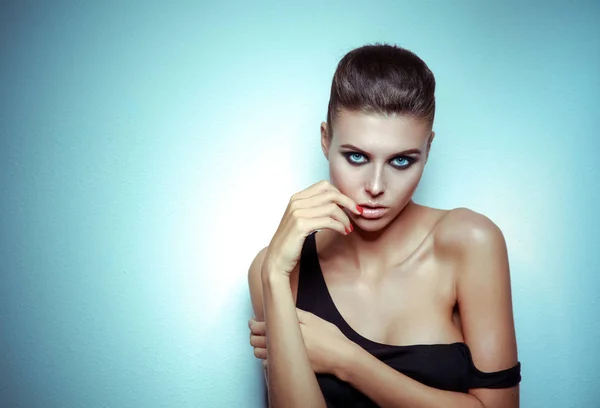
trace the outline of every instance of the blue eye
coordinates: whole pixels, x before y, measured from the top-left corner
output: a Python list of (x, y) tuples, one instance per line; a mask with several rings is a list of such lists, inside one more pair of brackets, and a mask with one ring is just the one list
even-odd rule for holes
[[(364, 155), (360, 153), (356, 152), (348, 152), (344, 154), (347, 161), (352, 165), (358, 166), (363, 164), (367, 162)], [(394, 168), (401, 170), (405, 169), (411, 166), (416, 160), (412, 158), (406, 157), (397, 157), (392, 160)]]
[(408, 159), (404, 157), (400, 157), (393, 160), (397, 160), (397, 164), (398, 162), (402, 162), (404, 164), (399, 164), (397, 167), (403, 168), (408, 167), (411, 163), (412, 162)]
[(358, 160), (362, 157), (364, 157), (362, 154), (358, 153), (350, 153), (346, 154), (346, 157), (350, 163), (354, 164), (358, 164), (363, 163)]

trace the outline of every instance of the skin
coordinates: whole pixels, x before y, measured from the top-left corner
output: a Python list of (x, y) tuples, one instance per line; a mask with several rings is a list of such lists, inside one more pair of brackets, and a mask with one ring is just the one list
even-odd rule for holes
[[(486, 373), (513, 367), (518, 360), (512, 305), (508, 259), (505, 240), (499, 228), (485, 216), (465, 208), (442, 210), (419, 205), (412, 198), (424, 171), (435, 134), (425, 121), (404, 116), (369, 114), (342, 110), (336, 119), (333, 136), (328, 135), (326, 123), (321, 123), (321, 147), (329, 163), (330, 181), (343, 194), (360, 204), (375, 202), (388, 207), (385, 217), (372, 221), (346, 211), (355, 229), (347, 236), (324, 228), (315, 235), (319, 259), (328, 289), (337, 308), (350, 326), (362, 336), (377, 342), (395, 345), (468, 343), (475, 366)], [(298, 321), (288, 324), (299, 324), (310, 364), (315, 373), (330, 373), (348, 382), (383, 407), (461, 407), (514, 408), (519, 405), (519, 386), (507, 389), (473, 389), (467, 394), (439, 390), (424, 385), (392, 369), (349, 340), (333, 325), (307, 312), (297, 310)], [(260, 270), (266, 247), (256, 257), (249, 271), (249, 283), (255, 318), (250, 322), (251, 342), (258, 358), (266, 359), (266, 335)], [(297, 267), (288, 278), (294, 304), (297, 296), (298, 271)], [(396, 154), (408, 150), (414, 151), (409, 154)]]

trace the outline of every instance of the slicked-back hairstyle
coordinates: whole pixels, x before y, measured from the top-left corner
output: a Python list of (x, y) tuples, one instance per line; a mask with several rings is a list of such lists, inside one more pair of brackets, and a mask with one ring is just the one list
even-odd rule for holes
[(435, 114), (435, 80), (434, 75), (422, 59), (412, 52), (399, 46), (384, 44), (374, 44), (360, 47), (349, 52), (339, 62), (333, 78), (327, 115), (328, 138), (332, 137), (337, 114), (343, 109), (358, 112), (389, 115), (396, 114), (426, 120), (432, 127)]

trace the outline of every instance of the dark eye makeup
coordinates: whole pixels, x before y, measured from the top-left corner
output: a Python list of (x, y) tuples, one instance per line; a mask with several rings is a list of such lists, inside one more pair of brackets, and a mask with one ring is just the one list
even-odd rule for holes
[[(342, 153), (350, 165), (359, 166), (369, 162), (365, 155), (359, 152), (351, 152), (344, 152)], [(409, 156), (398, 156), (394, 158), (389, 162), (399, 161), (405, 164), (393, 164), (391, 165), (397, 169), (402, 170), (406, 169), (418, 160), (414, 158)], [(365, 160), (360, 160), (361, 157)]]

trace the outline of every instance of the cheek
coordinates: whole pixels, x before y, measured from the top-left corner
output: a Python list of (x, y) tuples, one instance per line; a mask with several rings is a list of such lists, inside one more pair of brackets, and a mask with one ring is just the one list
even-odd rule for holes
[(405, 179), (403, 184), (404, 188), (408, 191), (414, 191), (418, 185), (420, 181), (422, 175), (422, 171), (414, 171), (416, 172), (411, 172)]
[(344, 194), (348, 196), (351, 191), (355, 190), (357, 184), (359, 184), (359, 180), (355, 175), (351, 168), (344, 163), (338, 160), (336, 161), (330, 160), (329, 166), (330, 182)]
[(398, 202), (405, 203), (411, 199), (419, 184), (423, 173), (421, 168), (421, 170), (413, 172), (406, 177), (399, 181), (398, 185), (397, 183), (398, 188), (396, 189)]

